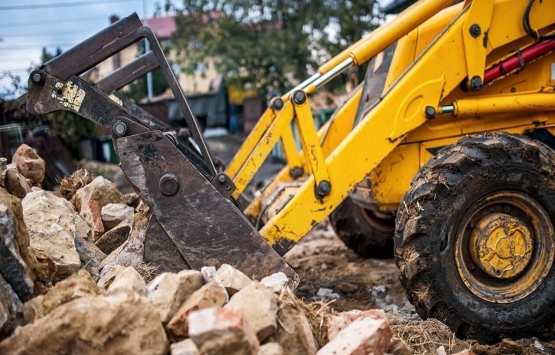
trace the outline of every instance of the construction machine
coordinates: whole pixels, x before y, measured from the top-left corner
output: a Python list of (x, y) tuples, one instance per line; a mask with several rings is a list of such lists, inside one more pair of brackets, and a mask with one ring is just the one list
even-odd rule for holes
[[(487, 0), (475, 1), (427, 0), (418, 2), (320, 67), (318, 72), (281, 97), (275, 97), (225, 171), (216, 168), (197, 123), (152, 31), (134, 15), (123, 19), (30, 73), (26, 109), (37, 114), (67, 109), (110, 129), (126, 177), (153, 213), (146, 235), (143, 257), (164, 272), (227, 263), (258, 279), (280, 270), (293, 279), (296, 274), (281, 257), (314, 226), (329, 216), (339, 235), (362, 254), (381, 254), (393, 247), (401, 281), (412, 304), (423, 318), (434, 317), (446, 323), (458, 336), (491, 342), (503, 337), (539, 336), (546, 339), (555, 337), (555, 151), (555, 0)], [(194, 144), (183, 143), (170, 132), (151, 123), (118, 100), (80, 78), (80, 74), (129, 45), (146, 38), (184, 114)], [(366, 79), (318, 132), (314, 125), (308, 96), (348, 68), (369, 62)], [(240, 211), (237, 201), (278, 140), (282, 145), (288, 163), (247, 207)], [(292, 121), (298, 129), (301, 143), (297, 146), (291, 128)]]

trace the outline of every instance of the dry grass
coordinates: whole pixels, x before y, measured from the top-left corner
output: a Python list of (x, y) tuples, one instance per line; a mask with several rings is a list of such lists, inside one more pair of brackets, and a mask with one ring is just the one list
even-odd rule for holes
[(334, 301), (326, 303), (320, 302), (314, 302), (308, 304), (296, 297), (291, 288), (287, 287), (283, 287), (278, 297), (278, 307), (291, 306), (303, 311), (308, 320), (319, 349), (328, 342), (327, 330), (328, 319), (336, 313), (329, 305)]
[(60, 192), (65, 199), (70, 201), (75, 194), (78, 189), (85, 186), (91, 182), (92, 182), (92, 176), (87, 170), (81, 169), (76, 171), (68, 178), (64, 178), (58, 182), (60, 183)]
[(142, 262), (138, 263), (135, 263), (133, 266), (137, 272), (141, 275), (147, 285), (153, 280), (155, 276), (157, 276), (155, 273), (158, 268), (156, 266)]
[(450, 330), (446, 325), (435, 319), (429, 319), (415, 325), (393, 325), (392, 327), (394, 334), (393, 340), (398, 339), (413, 351), (413, 355), (424, 354), (437, 354), (437, 349), (443, 345), (447, 354), (453, 354), (471, 348), (471, 344), (465, 341), (458, 339)]

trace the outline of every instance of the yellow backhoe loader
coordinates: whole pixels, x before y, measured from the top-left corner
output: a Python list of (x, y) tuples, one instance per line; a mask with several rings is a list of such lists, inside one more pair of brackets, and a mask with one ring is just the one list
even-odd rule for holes
[[(489, 0), (471, 1), (427, 0), (418, 2), (319, 68), (317, 73), (281, 97), (275, 97), (226, 170), (216, 168), (193, 115), (151, 29), (142, 25), (136, 15), (123, 19), (31, 73), (25, 107), (35, 114), (67, 109), (111, 129), (125, 175), (153, 212), (145, 244), (145, 258), (163, 271), (228, 263), (257, 278), (281, 270), (294, 279), (296, 273), (280, 258), (316, 224), (331, 215), (332, 224), (342, 238), (361, 254), (383, 256), (393, 248), (401, 282), (421, 317), (434, 317), (448, 324), (459, 336), (492, 342), (502, 337), (538, 336), (546, 339), (555, 337), (555, 84), (555, 0)], [(122, 100), (81, 79), (79, 75), (132, 43), (146, 38), (185, 116), (194, 144), (180, 139)], [(309, 104), (309, 95), (347, 69), (370, 61), (366, 79), (324, 127), (316, 131)], [(288, 164), (242, 212), (237, 207), (245, 188), (277, 142), (282, 143)], [(296, 146), (290, 122), (299, 130), (301, 147)]]

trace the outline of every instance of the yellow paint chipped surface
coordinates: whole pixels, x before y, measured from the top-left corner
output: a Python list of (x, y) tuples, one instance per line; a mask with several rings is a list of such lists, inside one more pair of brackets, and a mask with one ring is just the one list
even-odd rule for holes
[(52, 92), (52, 97), (58, 100), (62, 106), (66, 107), (78, 112), (84, 99), (85, 95), (85, 91), (81, 89), (76, 85), (70, 82), (62, 83), (64, 82), (57, 82), (55, 86), (56, 89)]

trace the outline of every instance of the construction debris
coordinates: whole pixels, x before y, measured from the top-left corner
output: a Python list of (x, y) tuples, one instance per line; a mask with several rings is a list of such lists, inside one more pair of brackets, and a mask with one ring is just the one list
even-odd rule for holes
[(45, 161), (38, 155), (34, 149), (25, 144), (21, 144), (12, 157), (12, 162), (17, 166), (17, 170), (28, 180), (31, 186), (41, 187), (45, 176)]
[(260, 283), (253, 283), (241, 290), (233, 296), (224, 308), (236, 310), (242, 312), (245, 318), (250, 324), (261, 342), (271, 334), (275, 332), (277, 328), (277, 302), (271, 289)]
[[(156, 270), (143, 262), (144, 239), (151, 213), (146, 205), (137, 201), (136, 194), (122, 195), (112, 183), (102, 178), (94, 179), (84, 170), (61, 182), (62, 196), (30, 186), (40, 181), (40, 165), (31, 151), (22, 149), (22, 155), (28, 182), (15, 165), (0, 159), (0, 341), (0, 353), (21, 354), (42, 354), (75, 352), (91, 354), (117, 353), (190, 355), (213, 354), (248, 354), (271, 355), (392, 353), (402, 355), (444, 352), (450, 354), (494, 353), (527, 351), (519, 344), (508, 339), (491, 348), (456, 339), (446, 326), (434, 320), (420, 321), (409, 324), (399, 320), (400, 308), (353, 310), (337, 313), (332, 309), (334, 300), (323, 297), (328, 303), (307, 304), (295, 296), (292, 282), (282, 273), (273, 274), (257, 282), (229, 265), (203, 267), (202, 272), (191, 270), (157, 275)], [(360, 292), (363, 285), (345, 281), (312, 288), (314, 296), (322, 288), (342, 297)], [(536, 340), (529, 343), (535, 349), (552, 349)], [(19, 189), (5, 189), (7, 181), (18, 182)], [(329, 242), (323, 241), (321, 245), (327, 249)]]
[(148, 297), (155, 306), (159, 313), (163, 323), (167, 323), (173, 317), (185, 300), (189, 298), (192, 294), (203, 286), (204, 282), (200, 272), (193, 270), (184, 270), (176, 274), (172, 273), (164, 273), (158, 276), (149, 284), (147, 289), (148, 293)]

